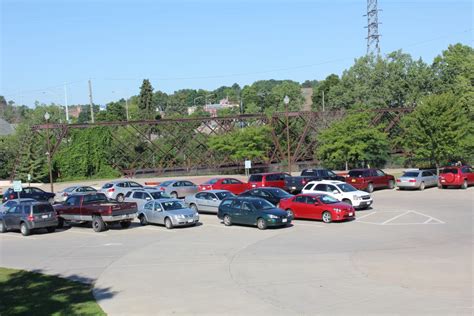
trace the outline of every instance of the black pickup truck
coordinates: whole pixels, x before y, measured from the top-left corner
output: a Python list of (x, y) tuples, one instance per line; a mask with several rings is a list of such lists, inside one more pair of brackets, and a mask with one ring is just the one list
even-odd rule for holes
[(285, 177), (285, 190), (289, 192), (294, 194), (299, 193), (308, 182), (313, 181), (328, 180), (332, 180), (345, 181), (344, 177), (338, 175), (331, 170), (323, 168), (316, 168), (314, 169), (305, 169), (302, 171), (300, 176), (290, 177)]

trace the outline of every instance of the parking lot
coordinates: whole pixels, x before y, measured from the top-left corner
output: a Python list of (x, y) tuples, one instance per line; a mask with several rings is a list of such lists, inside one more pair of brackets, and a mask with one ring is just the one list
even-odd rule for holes
[(94, 281), (96, 299), (108, 315), (181, 314), (241, 314), (262, 315), (315, 314), (461, 314), (472, 315), (473, 203), (474, 188), (464, 190), (431, 188), (424, 191), (406, 191), (384, 190), (374, 192), (374, 208), (357, 212), (357, 219), (350, 222), (325, 224), (321, 222), (296, 220), (290, 227), (261, 231), (253, 227), (236, 226), (226, 227), (213, 215), (201, 214), (201, 224), (195, 227), (168, 230), (161, 226), (140, 226), (137, 221), (128, 229), (112, 228), (104, 233), (94, 233), (90, 227), (74, 226), (51, 234), (37, 233), (25, 238), (15, 231), (0, 235), (1, 266), (39, 271), (85, 281)]

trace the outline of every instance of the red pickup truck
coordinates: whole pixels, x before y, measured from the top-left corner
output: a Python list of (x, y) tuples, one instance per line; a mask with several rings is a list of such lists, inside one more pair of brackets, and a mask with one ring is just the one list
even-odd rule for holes
[(69, 196), (64, 203), (55, 205), (54, 206), (58, 216), (58, 227), (61, 228), (65, 221), (74, 222), (92, 222), (93, 231), (100, 232), (106, 229), (108, 223), (120, 223), (122, 228), (127, 228), (131, 225), (131, 221), (136, 217), (137, 211), (137, 206), (135, 202), (121, 203), (111, 201), (102, 193), (95, 192), (93, 193), (79, 194)]
[(379, 169), (372, 169), (356, 169), (350, 170), (347, 176), (345, 181), (360, 190), (364, 190), (370, 193), (377, 188), (386, 188), (393, 189), (395, 185), (395, 180), (394, 176), (385, 173)]

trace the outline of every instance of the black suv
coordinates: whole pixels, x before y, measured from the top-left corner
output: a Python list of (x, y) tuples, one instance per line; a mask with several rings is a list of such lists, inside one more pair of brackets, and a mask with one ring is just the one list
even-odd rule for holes
[[(55, 193), (47, 192), (35, 187), (24, 187), (20, 193), (20, 198), (28, 198), (33, 199), (39, 201), (46, 201), (50, 203), (51, 204), (55, 203), (54, 202)], [(6, 202), (7, 200), (16, 199), (18, 198), (18, 192), (15, 192), (11, 187), (4, 192), (2, 202)]]
[(331, 170), (323, 168), (316, 168), (312, 169), (305, 169), (302, 171), (300, 176), (293, 177), (289, 177), (285, 178), (285, 190), (291, 193), (299, 193), (306, 184), (311, 181), (330, 180), (345, 181), (344, 177), (338, 175)]

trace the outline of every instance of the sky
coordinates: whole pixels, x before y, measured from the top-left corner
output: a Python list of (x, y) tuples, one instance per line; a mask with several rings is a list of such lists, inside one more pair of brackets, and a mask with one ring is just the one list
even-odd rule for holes
[[(33, 105), (35, 101), (64, 104), (66, 95), (69, 104), (85, 104), (89, 103), (88, 80), (92, 81), (93, 103), (101, 104), (138, 94), (142, 79), (149, 78), (154, 88), (168, 93), (185, 88), (213, 90), (221, 86), (237, 83), (243, 86), (263, 79), (320, 80), (332, 73), (340, 74), (352, 65), (355, 59), (366, 53), (366, 1), (332, 0), (174, 0), (163, 1), (141, 0), (1, 0), (0, 54), (1, 62), (0, 95), (19, 104)], [(400, 49), (429, 63), (449, 45), (459, 42), (473, 47), (474, 14), (472, 1), (379, 0), (380, 44), (382, 55)]]

